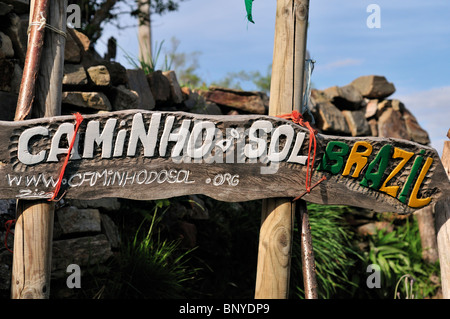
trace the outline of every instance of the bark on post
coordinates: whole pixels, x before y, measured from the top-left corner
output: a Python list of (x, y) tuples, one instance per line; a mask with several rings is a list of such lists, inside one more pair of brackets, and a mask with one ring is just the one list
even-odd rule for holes
[[(443, 294), (443, 298), (450, 299), (450, 200), (447, 199), (436, 203), (435, 208), (436, 230), (441, 273), (441, 282)], [(450, 141), (444, 141), (444, 148), (442, 156), (442, 163), (450, 180)]]
[(305, 295), (305, 299), (317, 299), (318, 297), (317, 285), (315, 261), (314, 253), (312, 244), (311, 229), (310, 230), (309, 215), (307, 210), (307, 206), (305, 201), (302, 200), (297, 203), (297, 210), (300, 215), (301, 225), (297, 226), (301, 229), (301, 247), (302, 251), (301, 255), (302, 261), (302, 268), (304, 287)]
[(136, 0), (138, 9), (138, 32), (139, 54), (139, 59), (143, 62), (148, 65), (152, 65), (152, 48), (151, 25), (151, 10), (150, 5), (148, 0)]
[[(30, 28), (28, 41), (27, 52), (25, 60), (22, 78), (14, 121), (24, 120), (30, 113), (33, 103), (37, 76), (39, 69), (42, 51), (44, 44), (45, 27), (34, 26)], [(31, 2), (30, 6), (30, 22), (36, 23), (42, 20), (47, 20), (48, 8), (49, 0), (39, 0)]]
[[(290, 113), (295, 109), (300, 110), (300, 103), (303, 90), (303, 81), (306, 40), (306, 29), (309, 7), (309, 0), (277, 0), (274, 49), (269, 111), (269, 115), (276, 116), (285, 113)], [(273, 199), (263, 200), (262, 221), (260, 232), (258, 258), (255, 298), (286, 299), (289, 294), (290, 269), (293, 232), (293, 223), (295, 211), (295, 203), (291, 202), (292, 198), (277, 198)]]
[(437, 246), (435, 226), (435, 220), (433, 210), (433, 206), (428, 206), (414, 213), (417, 219), (418, 223), (421, 240), (422, 252), (422, 259), (429, 263), (433, 263), (438, 262), (439, 258)]
[[(23, 201), (19, 199), (17, 207), (17, 219), (15, 230), (11, 298), (16, 299), (49, 299), (50, 287), (51, 261), (54, 213), (54, 204), (44, 200)], [(61, 35), (45, 28), (45, 48), (42, 53), (36, 96), (36, 102), (32, 114), (39, 117), (61, 115), (61, 97), (64, 56), (65, 38)], [(49, 0), (49, 11), (47, 23), (64, 32), (66, 28), (66, 16), (67, 0)], [(34, 92), (29, 91), (32, 99), (26, 98), (30, 104), (29, 109), (34, 98)], [(36, 77), (24, 77), (24, 81), (34, 82)], [(41, 10), (38, 6), (31, 6), (31, 10)], [(32, 13), (33, 17), (37, 15)]]

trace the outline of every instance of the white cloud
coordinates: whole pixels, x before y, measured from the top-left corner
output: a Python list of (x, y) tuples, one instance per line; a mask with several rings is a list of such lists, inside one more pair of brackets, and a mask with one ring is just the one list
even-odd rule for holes
[(407, 108), (412, 112), (417, 119), (420, 125), (427, 131), (430, 136), (431, 142), (431, 146), (435, 148), (442, 155), (443, 146), (448, 130), (450, 127), (450, 86), (444, 86), (427, 90), (409, 93), (409, 94), (395, 96), (396, 98), (403, 102)]
[(320, 65), (316, 66), (320, 69), (325, 70), (331, 70), (344, 67), (361, 65), (363, 61), (364, 60), (360, 59), (346, 58), (348, 59), (343, 59), (334, 61), (323, 65)]

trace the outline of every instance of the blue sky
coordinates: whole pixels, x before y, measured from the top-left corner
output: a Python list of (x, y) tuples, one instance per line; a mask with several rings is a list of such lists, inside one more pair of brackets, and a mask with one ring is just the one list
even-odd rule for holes
[[(396, 86), (397, 91), (390, 97), (400, 99), (429, 133), (434, 147), (441, 153), (447, 131), (450, 127), (450, 0), (311, 0), (307, 46), (312, 58), (316, 61), (312, 82), (316, 88), (323, 89), (335, 85), (346, 85), (359, 76), (371, 74), (383, 75)], [(207, 84), (224, 78), (229, 72), (250, 71), (259, 71), (264, 74), (272, 61), (276, 5), (276, 0), (254, 0), (253, 5), (253, 16), (255, 24), (248, 23), (245, 18), (244, 0), (187, 0), (180, 3), (179, 11), (153, 17), (153, 40), (159, 43), (164, 40), (167, 46), (173, 36), (181, 42), (177, 51), (187, 53), (198, 52), (199, 75)], [(119, 45), (131, 55), (138, 56), (137, 29), (132, 28), (121, 31), (109, 26), (96, 49), (102, 53), (108, 36), (114, 35), (118, 39)], [(370, 14), (366, 8), (371, 4), (380, 5), (381, 28), (368, 28), (366, 22)], [(119, 50), (117, 60), (126, 66), (131, 67), (124, 57), (124, 52)], [(250, 83), (241, 82), (244, 89), (253, 90), (254, 86)], [(120, 24), (127, 25), (134, 22), (124, 19)]]

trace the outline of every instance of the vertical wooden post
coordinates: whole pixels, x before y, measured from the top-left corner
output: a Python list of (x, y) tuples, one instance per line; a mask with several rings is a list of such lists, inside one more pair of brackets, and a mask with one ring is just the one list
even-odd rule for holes
[(429, 263), (436, 263), (439, 259), (437, 246), (435, 226), (434, 209), (432, 205), (426, 207), (415, 212), (414, 214), (417, 219), (418, 223), (419, 231), (421, 239), (422, 253), (422, 259)]
[[(309, 0), (278, 0), (277, 4), (271, 85), (269, 115), (274, 116), (286, 113), (291, 113), (295, 108), (300, 112), (303, 87), (304, 64), (306, 48), (306, 27), (308, 19)], [(257, 273), (255, 294), (255, 298), (286, 299), (289, 294), (290, 266), (295, 208), (295, 203), (291, 203), (291, 198), (263, 199), (262, 218), (259, 243)]]
[[(443, 294), (443, 298), (450, 299), (450, 200), (448, 199), (436, 203), (435, 208), (435, 217), (436, 225), (437, 241), (441, 273), (441, 281)], [(442, 163), (450, 180), (450, 141), (444, 141), (444, 148), (442, 158)]]
[(315, 265), (314, 251), (313, 250), (311, 232), (309, 220), (309, 215), (307, 210), (307, 206), (306, 201), (300, 200), (297, 204), (298, 215), (300, 214), (301, 225), (297, 226), (301, 229), (301, 247), (302, 251), (301, 255), (302, 261), (302, 268), (304, 287), (305, 295), (305, 299), (318, 299), (317, 285), (317, 281), (315, 271), (316, 270)]
[(152, 65), (152, 45), (151, 22), (151, 9), (150, 4), (148, 0), (136, 0), (138, 12), (138, 32), (139, 54), (139, 60), (144, 62), (148, 65)]
[[(45, 29), (34, 25), (29, 31), (28, 45), (27, 50), (22, 78), (17, 105), (14, 120), (17, 121), (24, 120), (29, 114), (32, 108), (35, 92), (37, 74), (39, 70), (40, 62), (44, 44), (44, 39)], [(48, 19), (48, 0), (32, 0), (30, 4), (30, 23), (37, 23), (42, 19)]]
[[(51, 260), (54, 214), (54, 204), (44, 200), (25, 201), (19, 200), (17, 206), (17, 219), (15, 230), (11, 297), (15, 299), (49, 299), (50, 288)], [(37, 97), (32, 114), (36, 117), (61, 115), (61, 98), (65, 40), (62, 35), (46, 29), (45, 36), (45, 46), (42, 54), (36, 96)], [(47, 23), (65, 32), (66, 28), (66, 16), (67, 0), (50, 0)]]
[[(46, 30), (46, 42), (42, 53), (42, 57), (37, 86), (36, 97), (36, 102), (33, 108), (32, 113), (33, 117), (37, 118), (46, 117), (51, 117), (61, 115), (62, 91), (62, 81), (64, 69), (64, 54), (66, 38), (52, 30)], [(49, 19), (49, 24), (66, 33), (66, 20), (67, 0), (50, 0)]]

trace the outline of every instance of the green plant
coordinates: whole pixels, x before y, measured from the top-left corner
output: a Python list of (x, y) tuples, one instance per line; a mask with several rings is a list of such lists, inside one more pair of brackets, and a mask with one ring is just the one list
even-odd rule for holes
[(405, 298), (406, 299), (414, 299), (415, 295), (414, 297), (413, 290), (414, 278), (408, 274), (401, 276), (396, 285), (394, 295), (394, 299), (400, 298), (400, 292), (398, 292), (398, 288), (403, 279), (404, 282), (404, 289), (406, 293)]
[[(129, 298), (181, 298), (185, 297), (188, 290), (187, 282), (193, 279), (196, 270), (187, 266), (192, 250), (182, 250), (179, 246), (179, 241), (171, 241), (162, 238), (160, 230), (158, 227), (164, 214), (167, 210), (170, 204), (168, 200), (155, 201), (155, 206), (152, 214), (148, 213), (144, 213), (144, 219), (132, 239), (125, 242), (121, 250), (119, 258), (117, 260), (118, 275), (114, 280), (116, 286), (114, 290), (115, 295), (112, 297)], [(144, 231), (146, 225), (148, 230)]]
[[(435, 294), (440, 285), (432, 280), (439, 274), (439, 264), (428, 264), (422, 260), (422, 252), (421, 241), (417, 221), (407, 219), (404, 225), (399, 226), (391, 232), (387, 232), (384, 230), (378, 230), (377, 233), (369, 238), (369, 245), (370, 249), (366, 254), (368, 263), (380, 265), (381, 273), (381, 289), (374, 289), (379, 297), (384, 298), (396, 297), (398, 292), (402, 295), (411, 297), (413, 295), (417, 298), (430, 298)], [(410, 286), (406, 285), (400, 286), (398, 284), (405, 275), (413, 280)]]
[[(156, 54), (152, 55), (150, 63), (145, 62), (145, 60), (133, 56), (121, 47), (118, 47), (125, 53), (125, 57), (129, 64), (138, 69), (142, 69), (145, 73), (145, 74), (149, 74), (157, 70), (158, 66), (158, 63), (163, 45), (164, 44), (164, 40), (160, 43), (156, 42), (155, 45), (156, 50)], [(170, 70), (172, 66), (172, 62), (168, 55), (165, 55), (164, 60), (164, 65), (160, 68), (164, 71)]]
[[(338, 298), (351, 296), (357, 285), (356, 279), (352, 275), (358, 263), (363, 258), (358, 249), (353, 243), (354, 234), (345, 222), (343, 215), (349, 208), (344, 206), (330, 206), (314, 204), (308, 204), (308, 211), (310, 220), (313, 249), (315, 260), (318, 289), (318, 294), (320, 299)], [(292, 293), (299, 298), (304, 298), (303, 280), (302, 275), (300, 235), (294, 237), (291, 283)], [(296, 226), (295, 233), (300, 234)]]
[(165, 50), (165, 54), (171, 62), (171, 66), (176, 73), (180, 86), (184, 86), (193, 89), (202, 87), (206, 88), (206, 84), (205, 84), (197, 73), (199, 68), (199, 64), (198, 59), (201, 53), (197, 51), (187, 53), (183, 52), (178, 52), (178, 48), (180, 44), (180, 40), (173, 36), (170, 40), (170, 45), (168, 50)]

